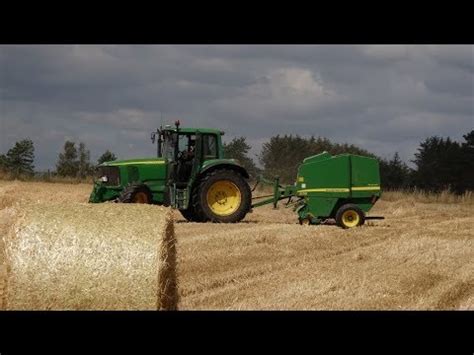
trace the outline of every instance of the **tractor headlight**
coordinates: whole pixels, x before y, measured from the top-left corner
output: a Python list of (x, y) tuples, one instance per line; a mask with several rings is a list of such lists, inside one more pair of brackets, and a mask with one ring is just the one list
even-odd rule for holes
[(95, 178), (97, 183), (109, 186), (119, 186), (120, 184), (120, 172), (118, 167), (114, 166), (100, 166), (96, 171)]

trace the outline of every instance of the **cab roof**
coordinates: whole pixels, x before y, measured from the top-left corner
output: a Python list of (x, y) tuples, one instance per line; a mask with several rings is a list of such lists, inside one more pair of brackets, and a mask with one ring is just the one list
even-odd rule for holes
[[(202, 133), (224, 135), (224, 132), (216, 129), (204, 128), (179, 128), (179, 131), (183, 133), (198, 133), (196, 132)], [(169, 126), (171, 127), (165, 127), (161, 129), (164, 131), (169, 131), (176, 132), (176, 127), (175, 127)]]

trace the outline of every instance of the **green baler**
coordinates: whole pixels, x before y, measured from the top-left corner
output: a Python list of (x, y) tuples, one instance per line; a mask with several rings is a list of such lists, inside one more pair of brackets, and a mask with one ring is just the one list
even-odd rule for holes
[[(337, 224), (345, 229), (361, 225), (368, 219), (380, 219), (384, 217), (370, 217), (366, 216), (381, 195), (379, 164), (377, 160), (372, 158), (349, 154), (344, 154), (333, 156), (326, 152), (306, 158), (299, 167), (296, 184), (283, 187), (279, 183), (277, 178), (274, 183), (274, 192), (269, 199), (253, 204), (252, 207), (256, 207), (273, 202), (275, 207), (278, 201), (288, 197), (288, 205), (293, 205), (301, 224), (318, 224), (329, 219), (335, 219)], [(260, 178), (259, 182), (270, 182)], [(292, 202), (292, 198), (296, 198), (296, 202)]]

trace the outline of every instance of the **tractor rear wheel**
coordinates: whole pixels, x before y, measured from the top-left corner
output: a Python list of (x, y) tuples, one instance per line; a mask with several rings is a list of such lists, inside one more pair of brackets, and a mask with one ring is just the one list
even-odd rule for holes
[(337, 224), (341, 227), (345, 229), (363, 225), (365, 222), (365, 214), (357, 205), (353, 204), (346, 204), (341, 206), (337, 212), (335, 219)]
[(185, 219), (190, 222), (205, 222), (205, 219), (201, 218), (196, 212), (193, 207), (194, 206), (189, 206), (188, 209), (184, 210), (180, 210), (180, 212)]
[(152, 202), (152, 196), (150, 191), (147, 186), (142, 184), (138, 185), (137, 184), (133, 184), (126, 187), (119, 196), (118, 201), (122, 203), (130, 203), (151, 204)]
[(233, 223), (241, 221), (251, 209), (251, 193), (249, 185), (243, 176), (236, 171), (224, 169), (219, 169), (211, 172), (201, 179), (193, 195), (193, 207), (196, 214), (200, 219), (221, 223)]

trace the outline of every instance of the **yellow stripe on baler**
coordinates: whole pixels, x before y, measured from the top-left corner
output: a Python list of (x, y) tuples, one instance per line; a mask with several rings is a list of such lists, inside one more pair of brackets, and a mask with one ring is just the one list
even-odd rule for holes
[(352, 187), (352, 190), (355, 191), (365, 191), (380, 190), (380, 186), (370, 186), (368, 187)]
[(347, 188), (318, 188), (308, 189), (298, 190), (297, 193), (318, 192), (350, 192), (350, 190), (355, 191), (371, 191), (380, 190), (380, 186), (372, 186), (370, 187), (352, 187), (351, 189)]
[(297, 193), (316, 192), (347, 192), (351, 191), (347, 188), (313, 188), (315, 189), (310, 189), (298, 190)]

